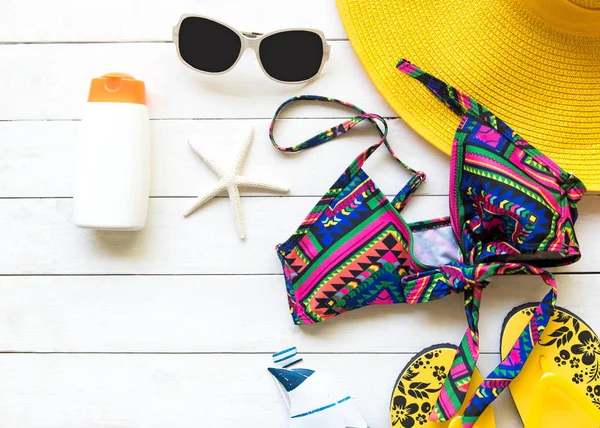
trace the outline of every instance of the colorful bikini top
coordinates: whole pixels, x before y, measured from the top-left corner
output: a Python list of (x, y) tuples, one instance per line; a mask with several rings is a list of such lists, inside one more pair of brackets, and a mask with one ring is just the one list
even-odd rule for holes
[[(328, 319), (350, 310), (373, 304), (416, 303), (432, 301), (450, 294), (463, 293), (468, 326), (447, 379), (430, 416), (431, 420), (446, 421), (455, 414), (464, 400), (479, 353), (478, 321), (481, 295), (491, 275), (518, 274), (538, 274), (550, 288), (510, 353), (482, 383), (464, 413), (463, 424), (470, 428), (483, 411), (519, 372), (549, 320), (556, 303), (556, 286), (553, 276), (542, 268), (573, 263), (581, 257), (573, 226), (577, 217), (576, 204), (585, 192), (583, 182), (562, 169), (515, 133), (511, 128), (472, 98), (403, 60), (396, 66), (400, 71), (417, 79), (461, 118), (454, 140), (450, 176), (450, 217), (407, 224), (401, 215), (402, 209), (425, 178), (425, 174), (412, 169), (398, 158), (386, 139), (388, 128), (384, 119), (345, 102), (317, 96), (299, 96), (284, 102), (275, 113), (270, 129), (270, 137), (274, 147), (287, 152), (296, 152), (323, 144), (347, 132), (363, 120), (375, 124), (381, 138), (357, 157), (319, 201), (291, 237), (276, 248), (283, 269), (292, 319), (297, 324), (310, 324)], [(298, 99), (338, 103), (359, 112), (356, 116), (296, 146), (283, 148), (274, 141), (273, 130), (278, 115), (288, 105)], [(381, 144), (413, 176), (391, 203), (362, 168), (364, 163)]]

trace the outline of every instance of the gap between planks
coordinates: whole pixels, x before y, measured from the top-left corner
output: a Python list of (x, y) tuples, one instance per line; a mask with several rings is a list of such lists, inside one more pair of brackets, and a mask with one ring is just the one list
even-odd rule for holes
[[(187, 118), (183, 117), (179, 118), (175, 117), (169, 117), (165, 118), (151, 118), (148, 120), (157, 122), (164, 121), (244, 121), (267, 120), (271, 120), (273, 117), (193, 117)], [(296, 120), (346, 120), (353, 117), (351, 114), (347, 116), (334, 116), (330, 117), (312, 116), (296, 117), (292, 116), (284, 117), (278, 117), (277, 121)], [(63, 118), (49, 119), (26, 118), (18, 119), (0, 119), (0, 122), (77, 122), (81, 122), (80, 118), (67, 119)], [(401, 116), (381, 116), (387, 120), (392, 120), (401, 119)]]
[[(32, 200), (45, 199), (49, 200), (56, 199), (66, 200), (73, 199), (73, 196), (0, 196), (0, 200)], [(268, 196), (264, 195), (241, 195), (241, 198), (266, 198), (270, 199), (275, 198), (319, 198), (323, 196), (318, 194), (292, 195), (283, 195), (273, 194)], [(166, 196), (164, 195), (151, 195), (148, 199), (196, 199), (198, 196), (190, 195), (170, 195)], [(436, 197), (441, 197), (448, 196), (448, 194), (428, 194), (426, 195), (415, 195), (411, 198)], [(230, 197), (226, 195), (219, 195), (214, 197), (217, 199), (227, 199)], [(385, 197), (392, 198), (396, 196), (395, 194), (386, 194)]]
[[(159, 351), (155, 352), (151, 351), (62, 351), (0, 351), (0, 355), (5, 354), (40, 355), (211, 355), (232, 355), (236, 356), (255, 355), (271, 355), (278, 351), (242, 351), (238, 352), (232, 351), (204, 351), (190, 352), (176, 351), (172, 352), (164, 351)], [(329, 352), (301, 351), (302, 355), (388, 355), (415, 355), (419, 352), (406, 351), (402, 352), (380, 351), (382, 352), (368, 351)], [(480, 351), (478, 355), (484, 355), (499, 356), (500, 352), (488, 352)]]
[[(0, 46), (3, 45), (70, 45), (99, 44), (167, 44), (174, 42), (171, 40), (134, 40), (112, 41), (95, 41), (91, 40), (77, 41), (55, 40), (51, 41), (0, 41)], [(325, 38), (329, 42), (349, 42), (349, 38)]]
[[(154, 277), (194, 277), (198, 276), (207, 277), (235, 277), (258, 276), (272, 277), (277, 276), (283, 277), (282, 273), (92, 273), (88, 274), (74, 273), (42, 273), (38, 274), (0, 274), (0, 277)], [(556, 276), (585, 275), (600, 275), (600, 271), (564, 271), (560, 272), (551, 272)]]

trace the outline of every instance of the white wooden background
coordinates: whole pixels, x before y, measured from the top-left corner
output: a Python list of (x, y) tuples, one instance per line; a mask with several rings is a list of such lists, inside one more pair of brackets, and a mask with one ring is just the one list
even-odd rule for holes
[[(369, 424), (375, 428), (388, 427), (388, 400), (398, 373), (415, 352), (436, 342), (458, 342), (466, 326), (460, 296), (424, 305), (367, 308), (309, 328), (294, 327), (288, 314), (282, 276), (273, 245), (286, 239), (325, 190), (356, 155), (377, 137), (368, 126), (328, 145), (297, 155), (281, 154), (266, 139), (269, 119), (280, 102), (295, 94), (308, 93), (338, 97), (391, 118), (395, 116), (368, 79), (351, 49), (332, 0), (279, 1), (275, 0), (105, 0), (101, 2), (73, 1), (0, 0), (0, 427), (123, 427), (285, 427), (288, 411), (267, 371), (271, 353), (293, 344), (305, 355), (306, 366), (331, 372), (356, 396)], [(80, 117), (90, 79), (110, 71), (125, 71), (146, 82), (153, 130), (153, 179), (147, 228), (141, 233), (90, 232), (78, 229), (72, 223), (72, 172)], [(332, 46), (331, 57), (318, 81), (302, 87), (276, 84), (265, 77), (249, 51), (231, 73), (217, 77), (198, 75), (181, 65), (170, 40), (171, 28), (181, 13), (199, 13), (215, 17), (241, 29), (262, 32), (285, 27), (312, 27), (324, 30)], [(257, 130), (245, 171), (288, 182), (293, 191), (287, 196), (248, 192), (243, 199), (248, 229), (246, 243), (236, 237), (227, 198), (217, 199), (186, 220), (182, 216), (185, 206), (215, 179), (188, 147), (187, 140), (194, 140), (225, 162), (250, 124)], [(580, 262), (559, 271), (559, 302), (599, 328), (600, 240), (600, 200), (588, 194), (581, 203), (577, 230), (584, 254)], [(391, 144), (411, 166), (427, 171), (428, 181), (406, 211), (409, 221), (447, 214), (448, 159), (417, 136), (398, 117), (391, 120)], [(481, 370), (486, 373), (497, 364), (500, 325), (507, 311), (521, 303), (540, 299), (547, 289), (538, 278), (497, 278), (484, 294), (481, 327)], [(277, 131), (282, 144), (294, 144), (335, 123), (348, 112), (334, 108), (305, 106), (289, 110)], [(393, 195), (408, 178), (382, 150), (366, 166), (385, 194)], [(505, 393), (495, 404), (498, 427), (522, 426), (509, 396)]]

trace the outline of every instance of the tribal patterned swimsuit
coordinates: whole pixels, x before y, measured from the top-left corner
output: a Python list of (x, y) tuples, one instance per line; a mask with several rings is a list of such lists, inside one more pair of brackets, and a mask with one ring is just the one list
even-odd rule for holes
[[(463, 416), (463, 426), (471, 427), (484, 410), (520, 371), (553, 313), (557, 297), (554, 276), (543, 268), (573, 263), (581, 257), (573, 226), (577, 217), (576, 204), (585, 192), (583, 182), (562, 169), (515, 133), (510, 127), (473, 99), (402, 59), (396, 68), (417, 79), (461, 118), (454, 140), (450, 176), (450, 217), (407, 224), (399, 213), (425, 178), (425, 174), (411, 169), (398, 158), (387, 141), (387, 123), (378, 115), (366, 113), (356, 106), (338, 100), (315, 96), (302, 96), (290, 99), (278, 108), (271, 124), (270, 137), (274, 146), (283, 151), (296, 152), (323, 144), (348, 131), (365, 119), (376, 125), (381, 138), (357, 157), (325, 194), (290, 238), (276, 248), (282, 264), (291, 313), (295, 324), (317, 323), (350, 310), (373, 304), (420, 303), (435, 300), (450, 294), (463, 293), (468, 326), (441, 392), (430, 416), (431, 420), (446, 421), (456, 413), (464, 400), (479, 353), (478, 319), (482, 292), (492, 275), (519, 274), (539, 275), (550, 288), (509, 354), (483, 382), (469, 403)], [(273, 137), (274, 124), (282, 109), (296, 100), (313, 100), (339, 103), (358, 111), (357, 116), (294, 147), (279, 147)], [(385, 145), (390, 154), (414, 176), (390, 203), (361, 167), (380, 145)]]

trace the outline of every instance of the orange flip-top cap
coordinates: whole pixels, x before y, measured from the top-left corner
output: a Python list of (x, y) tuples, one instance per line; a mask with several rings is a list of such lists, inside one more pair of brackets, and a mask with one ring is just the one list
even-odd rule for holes
[(146, 104), (145, 86), (144, 82), (136, 79), (130, 75), (123, 73), (108, 73), (98, 78), (94, 78), (91, 83), (88, 98), (88, 102), (118, 102), (125, 103)]

